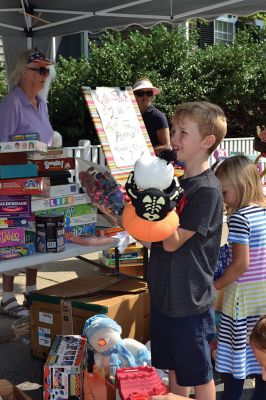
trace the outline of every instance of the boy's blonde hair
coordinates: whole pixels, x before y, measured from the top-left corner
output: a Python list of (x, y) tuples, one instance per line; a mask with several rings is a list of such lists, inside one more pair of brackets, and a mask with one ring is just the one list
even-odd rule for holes
[(11, 71), (10, 78), (14, 86), (17, 86), (20, 82), (23, 73), (26, 71), (27, 67), (28, 60), (31, 55), (32, 54), (38, 50), (34, 48), (32, 49), (26, 50), (21, 53), (16, 60)]
[(250, 343), (256, 345), (254, 346), (262, 350), (266, 350), (266, 315), (264, 315), (260, 317), (260, 319), (256, 322), (255, 326), (254, 326), (249, 339)]
[(234, 209), (230, 209), (231, 213), (241, 208), (249, 205), (253, 203), (263, 207), (266, 206), (266, 199), (263, 193), (262, 186), (258, 170), (255, 164), (252, 163), (246, 156), (242, 155), (230, 157), (221, 162), (215, 171), (215, 175), (220, 179), (225, 179), (232, 184), (236, 192), (237, 196), (237, 203)]
[(198, 124), (199, 130), (200, 135), (204, 138), (210, 135), (214, 135), (216, 139), (214, 144), (212, 146), (208, 151), (210, 155), (217, 147), (226, 135), (227, 129), (227, 124), (225, 115), (222, 109), (217, 105), (209, 102), (201, 101), (196, 101), (194, 102), (190, 102), (179, 105), (175, 111), (173, 116), (173, 120), (181, 120), (185, 118), (191, 119)]

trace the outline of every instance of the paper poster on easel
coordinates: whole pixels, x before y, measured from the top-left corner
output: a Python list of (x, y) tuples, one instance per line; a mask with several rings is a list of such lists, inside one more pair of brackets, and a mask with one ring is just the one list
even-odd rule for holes
[(107, 164), (115, 178), (124, 186), (128, 173), (133, 169), (135, 162), (142, 154), (153, 153), (153, 149), (136, 102), (134, 95), (130, 87), (123, 89), (116, 87), (96, 87), (98, 88), (83, 87), (83, 91), (100, 141), (106, 158)]

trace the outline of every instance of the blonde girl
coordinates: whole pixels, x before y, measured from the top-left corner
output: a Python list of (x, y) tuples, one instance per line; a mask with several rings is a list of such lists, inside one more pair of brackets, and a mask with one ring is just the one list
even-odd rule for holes
[(261, 374), (261, 368), (255, 357), (249, 342), (249, 336), (253, 327), (260, 316), (265, 313), (266, 307), (266, 203), (257, 169), (246, 156), (234, 156), (223, 161), (216, 170), (216, 176), (221, 180), (224, 201), (227, 207), (229, 215), (228, 225), (229, 229), (228, 241), (229, 245), (229, 264), (223, 275), (213, 284), (218, 289), (225, 288), (225, 292), (219, 331), (216, 364), (216, 370), (223, 374), (224, 386), (223, 400), (240, 400), (242, 395), (244, 380), (249, 374)]

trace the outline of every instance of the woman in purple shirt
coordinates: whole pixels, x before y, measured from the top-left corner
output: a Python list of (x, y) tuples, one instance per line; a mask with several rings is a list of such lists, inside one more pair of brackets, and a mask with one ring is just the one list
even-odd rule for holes
[[(0, 142), (10, 141), (9, 136), (28, 133), (37, 133), (41, 136), (39, 140), (51, 146), (53, 131), (49, 119), (46, 103), (43, 98), (38, 95), (39, 91), (43, 89), (45, 81), (49, 74), (48, 65), (54, 64), (41, 52), (34, 49), (25, 51), (18, 57), (11, 74), (11, 79), (14, 85), (14, 89), (0, 102)], [(21, 270), (17, 270), (3, 274), (3, 297), (1, 302), (0, 313), (7, 314), (15, 318), (28, 315), (28, 309), (23, 305), (19, 305), (15, 296), (14, 287), (14, 278)], [(32, 291), (36, 290), (37, 269), (33, 268), (26, 268), (26, 277), (25, 304), (26, 304), (27, 295)]]
[(39, 91), (43, 89), (46, 79), (49, 74), (49, 70), (47, 66), (52, 64), (51, 60), (46, 59), (43, 53), (39, 51), (29, 50), (25, 50), (19, 57), (11, 73), (11, 79), (15, 87), (0, 103), (0, 142), (9, 141), (9, 136), (28, 133), (38, 133), (42, 142), (51, 146), (53, 130), (49, 121), (46, 103), (43, 98), (38, 95)]

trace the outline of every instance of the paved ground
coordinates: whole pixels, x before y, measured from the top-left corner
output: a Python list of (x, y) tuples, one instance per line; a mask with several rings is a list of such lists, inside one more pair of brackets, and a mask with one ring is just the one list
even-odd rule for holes
[[(0, 315), (0, 378), (4, 378), (9, 380), (14, 384), (18, 384), (21, 389), (27, 391), (27, 393), (34, 400), (42, 400), (42, 375), (43, 361), (36, 359), (32, 359), (30, 353), (30, 339), (28, 335), (24, 335), (20, 339), (14, 340), (11, 327), (14, 320), (8, 318)], [(97, 273), (101, 273), (100, 270), (91, 264), (75, 259), (67, 259), (56, 263), (44, 264), (38, 273), (38, 289), (50, 286), (73, 278)], [(16, 293), (19, 293), (18, 299), (22, 303), (25, 280), (25, 276), (22, 274), (15, 279)], [(243, 400), (250, 400), (253, 392), (253, 380), (246, 380)], [(221, 400), (223, 386), (219, 375), (215, 375), (215, 379), (217, 391), (217, 400)], [(98, 259), (98, 253), (88, 255), (88, 258)], [(2, 291), (2, 282), (0, 279), (0, 294)]]

